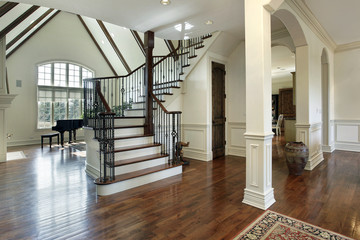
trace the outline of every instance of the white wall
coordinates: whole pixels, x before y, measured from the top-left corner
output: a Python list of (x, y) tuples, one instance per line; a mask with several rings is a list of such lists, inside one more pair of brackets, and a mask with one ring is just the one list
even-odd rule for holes
[(236, 48), (230, 56), (228, 60), (227, 67), (226, 83), (227, 95), (226, 101), (227, 107), (226, 106), (227, 116), (227, 138), (226, 153), (230, 155), (242, 156), (246, 156), (245, 147), (245, 141), (244, 134), (246, 130), (246, 103), (245, 74), (245, 45), (242, 41)]
[(355, 151), (360, 151), (360, 109), (358, 106), (360, 102), (360, 96), (359, 92), (360, 86), (360, 49), (354, 49), (352, 50), (337, 52), (335, 55), (335, 82), (334, 86), (335, 92), (335, 124), (334, 128), (336, 149), (350, 150)]
[[(76, 15), (61, 12), (51, 21), (14, 53), (7, 61), (8, 73), (11, 93), (19, 95), (15, 99), (11, 108), (7, 110), (8, 133), (13, 134), (12, 138), (8, 142), (8, 146), (40, 143), (40, 135), (51, 130), (37, 130), (37, 87), (36, 68), (37, 64), (47, 61), (56, 60), (64, 60), (74, 62), (85, 66), (95, 71), (96, 76), (108, 76), (113, 74), (80, 22)], [(16, 80), (21, 80), (23, 84), (21, 88), (15, 86)], [(82, 131), (78, 131), (79, 137), (83, 136)]]
[(280, 78), (272, 79), (272, 94), (279, 94), (279, 89), (288, 88), (292, 88), (293, 86), (293, 81), (291, 73), (290, 75), (285, 76)]

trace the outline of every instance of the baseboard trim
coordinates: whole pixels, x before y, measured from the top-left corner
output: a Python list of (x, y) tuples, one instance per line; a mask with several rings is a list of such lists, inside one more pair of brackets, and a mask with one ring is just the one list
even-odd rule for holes
[(315, 168), (324, 160), (323, 155), (323, 153), (321, 152), (315, 155), (310, 159), (308, 161), (306, 165), (305, 170), (310, 170), (310, 171), (314, 169)]
[(251, 206), (265, 210), (269, 208), (271, 205), (275, 203), (274, 192), (273, 188), (271, 188), (268, 192), (264, 193), (264, 194), (253, 191), (249, 189), (245, 189), (244, 192), (244, 196), (243, 203), (246, 204), (251, 205)]
[(322, 147), (322, 151), (328, 153), (332, 153), (335, 149), (334, 145), (323, 145)]
[(351, 151), (356, 152), (360, 152), (360, 144), (356, 144), (344, 143), (335, 143), (335, 148), (336, 150)]
[(243, 157), (246, 157), (246, 150), (245, 146), (243, 147), (227, 147), (227, 155), (231, 155)]
[(99, 177), (100, 176), (100, 172), (99, 169), (96, 168), (86, 162), (86, 167), (85, 171), (87, 175), (93, 179), (95, 179)]
[(200, 152), (189, 149), (185, 149), (184, 147), (184, 157), (185, 157), (198, 160), (205, 161), (211, 161), (212, 159), (212, 153)]

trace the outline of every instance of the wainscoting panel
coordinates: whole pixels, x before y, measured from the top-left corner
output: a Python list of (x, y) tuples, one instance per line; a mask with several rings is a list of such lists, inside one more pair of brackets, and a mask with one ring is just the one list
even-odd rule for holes
[(229, 122), (227, 128), (227, 140), (226, 149), (227, 155), (232, 155), (244, 157), (246, 156), (246, 144), (244, 134), (246, 131), (246, 124), (243, 122)]
[(189, 147), (183, 147), (185, 157), (191, 158), (199, 160), (208, 161), (212, 160), (212, 152), (210, 146), (211, 142), (207, 139), (211, 139), (211, 135), (209, 130), (210, 126), (203, 124), (182, 124), (182, 131), (183, 141), (190, 142)]
[(335, 135), (335, 149), (340, 150), (353, 151), (360, 152), (360, 120), (336, 120), (334, 121), (335, 125), (334, 129)]

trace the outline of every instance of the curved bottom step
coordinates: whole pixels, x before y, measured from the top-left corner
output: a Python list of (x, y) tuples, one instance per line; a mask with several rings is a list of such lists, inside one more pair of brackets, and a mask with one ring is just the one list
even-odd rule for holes
[(159, 170), (154, 170), (149, 173), (141, 175), (131, 177), (127, 179), (122, 180), (121, 176), (116, 176), (116, 180), (110, 183), (101, 183), (97, 180), (95, 180), (97, 195), (102, 196), (110, 195), (116, 193), (120, 192), (140, 186), (157, 181), (177, 175), (182, 173), (182, 164), (172, 166), (166, 163), (163, 167), (154, 167)]

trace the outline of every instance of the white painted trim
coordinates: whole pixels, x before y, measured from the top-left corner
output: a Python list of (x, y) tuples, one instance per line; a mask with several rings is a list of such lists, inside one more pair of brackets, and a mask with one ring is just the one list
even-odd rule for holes
[(336, 53), (340, 52), (353, 50), (355, 49), (359, 49), (360, 47), (360, 41), (356, 41), (358, 42), (354, 42), (340, 45), (339, 44), (335, 50)]
[(312, 170), (317, 166), (324, 160), (323, 155), (323, 153), (321, 152), (319, 152), (310, 159), (308, 161), (305, 167), (305, 170)]
[(249, 189), (245, 189), (244, 192), (244, 196), (243, 203), (259, 208), (265, 210), (275, 203), (274, 194), (274, 190), (272, 187), (267, 193), (263, 194), (253, 191)]
[(86, 167), (85, 171), (87, 175), (93, 179), (95, 179), (99, 177), (100, 176), (100, 172), (99, 169), (96, 168), (86, 162)]
[(182, 166), (177, 166), (179, 167), (176, 167), (157, 172), (142, 176), (124, 181), (106, 185), (96, 185), (96, 189), (97, 195), (103, 196), (112, 194), (120, 192), (140, 186), (167, 178), (177, 175), (182, 174)]
[(227, 155), (231, 155), (243, 157), (246, 157), (246, 148), (245, 146), (242, 146), (238, 147), (226, 147)]
[[(40, 145), (41, 143), (41, 135), (38, 135), (39, 139), (23, 140), (8, 141), (8, 144), (6, 144), (10, 147), (17, 146), (36, 145)], [(82, 137), (77, 137), (76, 143), (77, 142), (86, 140), (84, 138), (84, 136), (80, 136)], [(52, 146), (57, 145), (57, 139), (53, 137)], [(64, 137), (64, 144), (67, 140), (68, 142), (68, 138)], [(44, 142), (44, 148), (46, 144), (47, 145), (48, 145), (48, 141)], [(59, 143), (61, 140), (59, 135), (59, 137)]]
[(212, 159), (212, 151), (208, 153), (200, 151), (198, 151), (190, 149), (187, 148), (185, 152), (185, 147), (184, 149), (184, 157), (198, 160), (205, 161), (211, 161)]
[(286, 2), (306, 24), (319, 38), (322, 42), (326, 44), (331, 50), (335, 50), (337, 46), (335, 42), (322, 26), (318, 21), (306, 4), (302, 1), (294, 0), (285, 0)]
[(360, 144), (346, 143), (342, 143), (338, 142), (336, 143), (335, 144), (335, 150), (351, 151), (356, 152), (360, 152)]
[(328, 146), (328, 145), (325, 146), (324, 144), (322, 147), (322, 151), (327, 153), (331, 153), (335, 150), (335, 146), (333, 145)]

